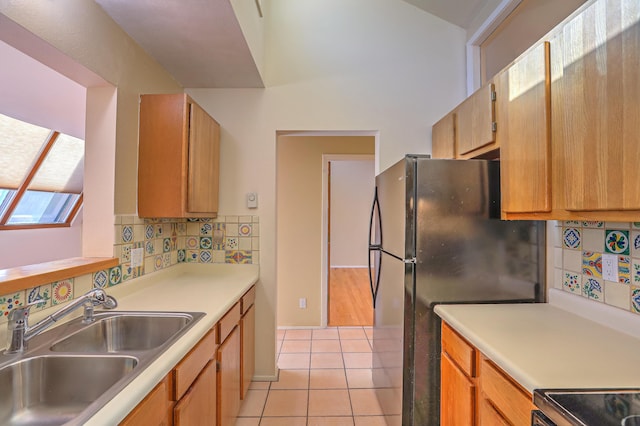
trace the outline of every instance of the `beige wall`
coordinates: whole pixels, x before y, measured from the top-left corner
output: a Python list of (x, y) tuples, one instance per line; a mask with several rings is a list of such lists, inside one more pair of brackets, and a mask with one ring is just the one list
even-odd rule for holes
[[(371, 136), (279, 136), (277, 143), (277, 269), (278, 284), (277, 313), (277, 322), (279, 326), (321, 326), (321, 300), (322, 208), (323, 154), (373, 154), (376, 140)], [(307, 298), (307, 309), (302, 309), (298, 307), (300, 298)]]
[[(257, 352), (261, 355), (255, 366), (260, 375), (275, 371), (275, 331), (279, 295), (282, 291), (276, 272), (276, 205), (276, 135), (278, 131), (310, 130), (329, 131), (365, 131), (376, 135), (376, 170), (383, 170), (408, 153), (430, 153), (431, 125), (463, 99), (465, 92), (465, 34), (463, 30), (417, 9), (406, 2), (392, 0), (268, 0), (264, 19), (265, 33), (265, 89), (206, 89), (186, 88), (187, 92), (221, 124), (221, 171), (220, 214), (256, 214), (260, 216), (260, 285), (257, 290)], [(259, 193), (258, 210), (247, 210), (244, 195), (252, 191)]]

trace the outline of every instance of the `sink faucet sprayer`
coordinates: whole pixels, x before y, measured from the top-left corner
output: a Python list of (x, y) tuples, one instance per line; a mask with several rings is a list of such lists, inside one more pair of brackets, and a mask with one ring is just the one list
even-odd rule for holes
[(82, 322), (88, 324), (94, 321), (93, 315), (94, 307), (100, 305), (106, 309), (113, 309), (117, 307), (117, 301), (112, 296), (108, 296), (103, 289), (96, 288), (92, 290), (30, 327), (28, 323), (29, 308), (38, 302), (15, 308), (9, 312), (8, 319), (8, 345), (5, 353), (9, 354), (21, 352), (25, 350), (28, 340), (37, 335), (65, 316), (80, 307), (84, 307), (83, 319)]

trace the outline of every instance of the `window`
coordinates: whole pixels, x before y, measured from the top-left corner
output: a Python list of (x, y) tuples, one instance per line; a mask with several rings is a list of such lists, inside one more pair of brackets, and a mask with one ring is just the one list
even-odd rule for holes
[(28, 123), (0, 114), (0, 229), (13, 229), (31, 227), (69, 226), (82, 203), (84, 152), (84, 141), (80, 139)]

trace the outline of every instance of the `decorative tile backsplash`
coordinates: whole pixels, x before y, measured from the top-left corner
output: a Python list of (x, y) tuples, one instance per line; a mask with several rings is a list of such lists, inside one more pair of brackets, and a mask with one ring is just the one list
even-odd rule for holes
[[(547, 226), (553, 226), (556, 234), (554, 251), (555, 278), (552, 285), (556, 288), (599, 302), (640, 314), (640, 222), (625, 223), (590, 221), (565, 221), (563, 222), (549, 222)], [(609, 274), (603, 271), (603, 255), (610, 260), (611, 270)]]
[[(47, 284), (6, 295), (0, 295), (0, 322), (5, 321), (10, 310), (26, 303), (35, 303), (31, 310), (36, 311), (67, 302), (95, 287), (103, 288), (117, 285), (143, 275), (182, 263), (216, 263), (259, 264), (259, 216), (223, 216), (213, 219), (142, 219), (135, 216), (116, 216), (114, 228), (115, 235), (114, 256), (120, 259), (120, 264), (112, 268), (85, 275)], [(141, 266), (131, 267), (133, 249), (143, 249), (143, 262)]]

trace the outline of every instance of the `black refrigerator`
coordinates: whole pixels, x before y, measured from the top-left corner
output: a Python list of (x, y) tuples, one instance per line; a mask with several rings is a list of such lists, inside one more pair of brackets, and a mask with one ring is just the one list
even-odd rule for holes
[(377, 398), (389, 425), (437, 426), (440, 422), (440, 383), (441, 321), (433, 311), (436, 304), (473, 303), (528, 303), (543, 302), (545, 298), (544, 271), (545, 223), (541, 221), (500, 221), (500, 186), (499, 161), (431, 159), (427, 156), (408, 155), (377, 176), (370, 223), (369, 262), (374, 311), (372, 376)]

